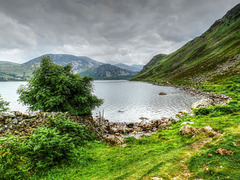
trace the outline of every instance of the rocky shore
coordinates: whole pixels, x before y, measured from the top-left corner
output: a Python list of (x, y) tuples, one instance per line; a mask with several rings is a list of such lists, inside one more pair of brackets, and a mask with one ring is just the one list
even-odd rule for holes
[(204, 99), (211, 99), (213, 102), (212, 106), (213, 105), (218, 105), (216, 104), (224, 105), (228, 103), (231, 99), (231, 97), (223, 94), (217, 94), (210, 92), (204, 92), (200, 90), (198, 90), (194, 88), (187, 87), (181, 86), (173, 86), (188, 93), (192, 95), (193, 96), (198, 96)]
[(223, 105), (228, 103), (231, 99), (231, 97), (223, 94), (217, 94), (210, 92), (204, 92), (198, 89), (197, 89), (190, 87), (174, 85), (168, 85), (156, 83), (151, 83), (151, 84), (159, 86), (168, 86), (177, 88), (186, 92), (193, 96), (197, 96), (202, 98), (203, 99), (211, 99), (213, 101), (212, 105), (216, 105), (218, 104)]

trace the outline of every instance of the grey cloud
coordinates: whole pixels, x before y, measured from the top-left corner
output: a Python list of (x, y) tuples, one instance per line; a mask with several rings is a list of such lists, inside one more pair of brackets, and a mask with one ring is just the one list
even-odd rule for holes
[[(0, 36), (6, 43), (0, 42), (0, 52), (5, 48), (10, 50), (18, 48), (19, 50), (15, 58), (20, 61), (25, 61), (45, 53), (68, 53), (78, 55), (85, 55), (100, 61), (107, 62), (143, 63), (147, 63), (151, 57), (159, 53), (171, 53), (189, 40), (203, 33), (214, 21), (222, 16), (231, 8), (238, 3), (238, 0), (205, 0), (201, 1), (195, 0), (105, 0), (35, 0), (0, 0), (1, 24)], [(10, 20), (10, 24), (2, 23)], [(0, 53), (3, 58), (4, 53)], [(10, 60), (9, 56), (4, 56)]]

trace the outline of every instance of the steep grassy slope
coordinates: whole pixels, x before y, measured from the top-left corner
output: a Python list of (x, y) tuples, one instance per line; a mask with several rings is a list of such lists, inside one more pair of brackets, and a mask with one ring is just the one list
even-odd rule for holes
[(158, 59), (158, 64), (148, 67), (148, 71), (139, 73), (138, 75), (133, 78), (133, 80), (137, 80), (154, 81), (176, 83), (180, 84), (185, 83), (192, 83), (209, 80), (215, 80), (220, 78), (227, 77), (235, 75), (240, 75), (240, 4), (238, 4), (225, 15), (222, 19), (218, 20), (204, 33), (199, 37), (197, 37), (183, 46), (183, 47), (162, 59), (161, 55)]
[(164, 54), (160, 54), (155, 56), (143, 67), (143, 68), (140, 72), (139, 74), (141, 74), (149, 70), (156, 65), (163, 59), (168, 55)]

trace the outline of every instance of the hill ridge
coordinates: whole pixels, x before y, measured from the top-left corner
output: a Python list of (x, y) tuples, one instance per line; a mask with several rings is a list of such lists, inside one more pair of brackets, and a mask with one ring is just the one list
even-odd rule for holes
[(159, 58), (155, 59), (156, 63), (149, 67), (146, 71), (138, 73), (132, 80), (157, 81), (181, 84), (184, 83), (194, 83), (203, 81), (214, 80), (235, 75), (239, 75), (240, 69), (240, 17), (240, 4), (238, 4), (224, 15), (221, 19), (217, 20), (208, 30), (201, 35), (188, 42), (176, 51), (164, 57)]

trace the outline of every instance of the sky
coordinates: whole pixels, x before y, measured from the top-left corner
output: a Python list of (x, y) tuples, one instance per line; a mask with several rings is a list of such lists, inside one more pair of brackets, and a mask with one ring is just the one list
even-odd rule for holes
[(239, 3), (239, 0), (134, 0), (0, 0), (0, 61), (8, 61), (20, 63), (26, 62), (34, 58), (48, 53), (57, 54), (70, 54), (78, 56), (87, 56), (93, 59), (101, 62), (114, 64), (118, 63), (133, 64), (146, 64), (153, 56), (161, 53), (168, 54), (173, 52), (189, 41), (205, 32), (215, 21), (225, 15), (225, 13)]

